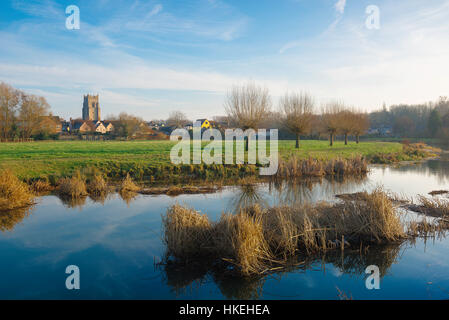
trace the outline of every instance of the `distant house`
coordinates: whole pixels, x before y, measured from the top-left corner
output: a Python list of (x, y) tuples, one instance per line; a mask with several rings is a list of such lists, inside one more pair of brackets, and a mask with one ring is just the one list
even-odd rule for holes
[(388, 126), (384, 126), (382, 127), (374, 128), (370, 128), (367, 132), (368, 135), (373, 135), (388, 136), (392, 135), (393, 131), (394, 130), (390, 127)]
[(103, 123), (106, 129), (106, 131), (107, 133), (112, 132), (113, 132), (115, 128), (112, 122), (110, 121), (104, 121)]
[(208, 129), (212, 127), (210, 121), (206, 119), (200, 119), (196, 120), (196, 122), (200, 122), (201, 125), (201, 129)]
[(69, 127), (68, 132), (75, 133), (96, 133), (105, 134), (111, 132), (113, 132), (115, 127), (111, 121), (96, 121), (77, 119), (73, 120), (71, 119)]
[(107, 131), (105, 126), (104, 125), (101, 121), (97, 121), (97, 123), (96, 121), (94, 125), (95, 127), (95, 132), (103, 134), (106, 134)]
[(166, 125), (165, 121), (161, 120), (155, 120), (147, 122), (148, 127), (151, 129), (158, 130), (162, 130), (162, 128), (166, 127)]

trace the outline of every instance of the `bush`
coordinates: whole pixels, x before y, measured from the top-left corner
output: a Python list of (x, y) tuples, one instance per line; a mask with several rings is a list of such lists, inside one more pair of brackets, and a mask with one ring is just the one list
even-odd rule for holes
[(9, 170), (4, 170), (0, 172), (0, 211), (2, 211), (25, 207), (34, 204), (34, 196), (27, 184), (21, 181)]

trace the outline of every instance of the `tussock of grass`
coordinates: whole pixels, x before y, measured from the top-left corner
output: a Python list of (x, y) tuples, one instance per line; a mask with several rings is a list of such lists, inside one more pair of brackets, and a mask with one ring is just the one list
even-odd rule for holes
[(245, 275), (256, 274), (264, 272), (267, 267), (267, 261), (271, 260), (271, 252), (267, 240), (265, 239), (263, 225), (261, 217), (257, 215), (252, 216), (244, 212), (242, 212), (236, 215), (228, 214), (222, 215), (218, 223), (214, 226), (213, 235), (213, 244), (217, 255), (223, 259), (238, 267), (240, 272)]
[(447, 200), (439, 198), (428, 198), (423, 196), (419, 196), (419, 200), (421, 204), (420, 209), (421, 212), (427, 215), (435, 217), (445, 217), (449, 216), (449, 200)]
[(362, 240), (367, 239), (373, 240), (377, 242), (393, 242), (405, 238), (404, 228), (397, 213), (394, 205), (388, 194), (384, 192), (380, 187), (369, 194), (364, 192), (361, 197), (361, 201), (345, 201), (340, 205), (335, 205), (331, 211), (333, 214), (325, 216), (330, 226), (333, 222), (336, 226), (335, 230), (345, 236), (356, 236)]
[(87, 191), (88, 191), (90, 195), (99, 197), (106, 194), (108, 190), (108, 186), (103, 176), (98, 173), (96, 173), (92, 178), (89, 183), (87, 187)]
[(298, 253), (309, 254), (339, 248), (343, 248), (362, 243), (389, 243), (398, 241), (406, 238), (404, 227), (396, 213), (394, 205), (386, 193), (380, 188), (369, 194), (364, 192), (358, 201), (347, 200), (337, 204), (320, 203), (316, 205), (272, 208), (264, 209), (257, 205), (243, 210), (236, 214), (223, 214), (218, 222), (212, 224), (206, 216), (178, 205), (171, 207), (164, 218), (164, 233), (167, 246), (167, 255), (183, 261), (205, 256), (230, 263), (238, 273), (245, 276), (269, 272), (281, 266)]
[(33, 204), (34, 196), (27, 184), (21, 181), (9, 170), (4, 170), (0, 172), (0, 211), (12, 210), (13, 209), (25, 207)]
[(35, 181), (31, 184), (31, 188), (35, 193), (39, 193), (48, 192), (54, 190), (54, 187), (50, 184), (48, 180), (44, 180), (40, 179)]
[(76, 198), (87, 196), (87, 192), (85, 180), (81, 175), (78, 170), (71, 178), (64, 178), (59, 181), (58, 186), (58, 191), (61, 196)]
[(121, 184), (120, 187), (120, 193), (138, 192), (140, 189), (133, 181), (129, 174), (127, 174), (127, 176), (123, 179)]
[(181, 261), (190, 259), (202, 254), (207, 250), (207, 246), (211, 244), (212, 226), (206, 215), (202, 215), (196, 211), (177, 205), (170, 207), (162, 220), (164, 236), (164, 241), (170, 254)]

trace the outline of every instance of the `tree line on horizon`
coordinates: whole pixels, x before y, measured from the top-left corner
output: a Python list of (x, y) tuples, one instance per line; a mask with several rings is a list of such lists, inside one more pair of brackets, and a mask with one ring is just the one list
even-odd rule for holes
[[(337, 100), (330, 101), (320, 106), (315, 103), (314, 99), (310, 94), (303, 92), (288, 92), (280, 99), (277, 109), (272, 109), (272, 101), (268, 89), (258, 86), (254, 82), (239, 86), (235, 86), (227, 92), (224, 104), (226, 116), (215, 117), (216, 122), (226, 123), (226, 127), (237, 127), (242, 129), (275, 128), (279, 129), (280, 139), (296, 139), (296, 148), (299, 148), (301, 137), (317, 138), (328, 137), (330, 146), (333, 145), (336, 138), (341, 136), (347, 146), (350, 136), (353, 136), (356, 143), (360, 143), (360, 137), (368, 133), (369, 128), (374, 129), (370, 134), (376, 136), (388, 136), (400, 138), (439, 138), (447, 141), (449, 137), (449, 101), (448, 97), (442, 97), (436, 102), (418, 105), (394, 105), (387, 109), (385, 105), (379, 110), (368, 113)], [(168, 126), (180, 128), (191, 122), (181, 111), (173, 111), (166, 122)]]
[[(437, 102), (415, 105), (395, 105), (388, 108), (384, 105), (382, 109), (368, 113), (346, 105), (340, 101), (334, 100), (317, 107), (312, 95), (304, 92), (287, 92), (279, 101), (277, 109), (273, 109), (273, 104), (268, 89), (250, 82), (244, 85), (235, 86), (226, 93), (224, 104), (225, 117), (216, 117), (217, 122), (225, 122), (227, 127), (237, 127), (242, 129), (279, 128), (281, 139), (296, 139), (296, 148), (299, 148), (301, 137), (319, 138), (328, 137), (331, 147), (337, 137), (342, 136), (346, 145), (351, 135), (358, 144), (362, 135), (366, 134), (369, 128), (388, 129), (394, 137), (405, 138), (437, 138), (449, 140), (449, 97), (441, 97)], [(52, 130), (44, 120), (52, 116), (49, 105), (44, 97), (29, 94), (0, 81), (0, 139), (40, 137), (48, 137)], [(105, 121), (114, 121), (115, 135), (128, 138), (145, 133), (148, 129), (143, 118), (123, 112), (116, 116), (107, 116)], [(179, 128), (191, 123), (182, 111), (173, 111), (166, 122), (166, 126)]]

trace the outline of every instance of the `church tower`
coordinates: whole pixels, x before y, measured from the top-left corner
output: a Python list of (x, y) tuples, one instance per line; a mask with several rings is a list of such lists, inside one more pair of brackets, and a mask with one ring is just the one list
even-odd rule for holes
[(101, 115), (99, 103), (99, 95), (93, 96), (95, 95), (89, 95), (88, 93), (87, 97), (85, 94), (84, 99), (83, 105), (82, 116), (83, 120), (97, 121), (101, 120)]

